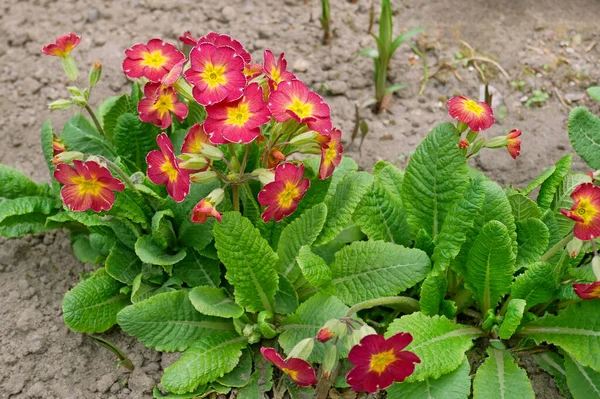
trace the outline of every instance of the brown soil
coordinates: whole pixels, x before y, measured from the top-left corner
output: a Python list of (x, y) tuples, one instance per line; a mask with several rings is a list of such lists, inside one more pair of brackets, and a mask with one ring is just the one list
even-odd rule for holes
[[(173, 42), (186, 29), (197, 35), (214, 30), (234, 36), (247, 46), (256, 60), (261, 61), (263, 48), (286, 52), (290, 67), (315, 90), (322, 90), (332, 108), (334, 123), (341, 128), (348, 143), (354, 123), (354, 103), (361, 104), (372, 95), (372, 61), (356, 55), (361, 48), (373, 47), (373, 39), (367, 34), (370, 0), (359, 0), (355, 5), (343, 0), (332, 0), (333, 45), (322, 47), (317, 0), (310, 0), (312, 7), (299, 0), (265, 0), (193, 1), (136, 0), (122, 1), (27, 0), (0, 3), (0, 142), (0, 162), (21, 168), (36, 181), (49, 181), (39, 146), (39, 131), (43, 121), (51, 116), (55, 127), (60, 127), (74, 111), (49, 113), (47, 103), (67, 96), (58, 60), (40, 55), (42, 45), (71, 30), (84, 36), (75, 54), (80, 66), (83, 86), (92, 61), (102, 60), (105, 74), (91, 102), (129, 90), (120, 68), (124, 48), (157, 36)], [(565, 128), (569, 107), (582, 104), (600, 112), (584, 93), (586, 87), (599, 83), (597, 16), (600, 12), (600, 3), (594, 0), (461, 1), (447, 0), (432, 2), (394, 0), (396, 31), (425, 25), (429, 28), (417, 41), (419, 48), (426, 51), (431, 77), (423, 95), (418, 96), (424, 65), (406, 45), (400, 48), (391, 63), (390, 80), (408, 85), (393, 98), (389, 112), (376, 116), (368, 109), (360, 110), (370, 129), (360, 154), (356, 145), (348, 153), (367, 169), (379, 158), (401, 163), (433, 125), (449, 119), (443, 102), (457, 93), (477, 98), (482, 83), (478, 71), (455, 60), (456, 51), (468, 56), (461, 39), (473, 46), (480, 55), (493, 57), (507, 70), (511, 80), (525, 82), (524, 88), (516, 89), (492, 65), (486, 65), (485, 75), (496, 92), (498, 122), (487, 134), (500, 135), (515, 127), (524, 130), (522, 156), (515, 161), (503, 150), (485, 151), (473, 164), (502, 183), (521, 186), (571, 150)], [(103, 335), (128, 353), (137, 367), (133, 374), (116, 368), (113, 356), (83, 336), (69, 332), (62, 322), (60, 304), (63, 293), (76, 283), (78, 274), (92, 267), (76, 262), (71, 253), (67, 234), (61, 232), (0, 242), (0, 296), (4, 305), (0, 312), (0, 398), (146, 398), (165, 365), (175, 358), (149, 350), (118, 330)], [(559, 397), (543, 373), (541, 383), (529, 368), (539, 398)], [(524, 96), (531, 96), (535, 88), (551, 95), (541, 106), (524, 107)], [(457, 64), (456, 75), (449, 69), (437, 71), (444, 63)], [(577, 159), (576, 167), (584, 170), (584, 164)]]

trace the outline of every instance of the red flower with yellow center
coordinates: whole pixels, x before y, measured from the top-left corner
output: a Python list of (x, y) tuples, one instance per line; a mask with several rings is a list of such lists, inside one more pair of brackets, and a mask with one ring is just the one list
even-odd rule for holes
[(263, 66), (260, 64), (246, 64), (243, 71), (248, 80), (249, 81), (257, 77), (263, 73)]
[(138, 113), (141, 120), (145, 122), (152, 123), (164, 130), (168, 128), (172, 122), (171, 112), (173, 113), (179, 122), (182, 122), (188, 114), (188, 109), (186, 104), (178, 100), (178, 93), (172, 86), (164, 86), (159, 83), (147, 83), (144, 88), (144, 92), (145, 98), (139, 101), (138, 106)]
[(316, 374), (315, 371), (307, 361), (299, 358), (291, 358), (285, 361), (283, 357), (272, 348), (261, 347), (261, 353), (264, 358), (272, 363), (284, 373), (290, 377), (297, 385), (305, 387), (312, 386), (317, 384)]
[(407, 333), (399, 333), (386, 340), (382, 335), (366, 335), (359, 343), (350, 350), (348, 357), (349, 361), (356, 366), (347, 374), (346, 380), (353, 390), (359, 392), (365, 391), (373, 394), (379, 389), (384, 389), (388, 387), (394, 382), (401, 382), (414, 372), (415, 363), (420, 363), (420, 359), (412, 352), (402, 350), (412, 342), (412, 336)]
[(509, 153), (515, 160), (520, 154), (521, 145), (521, 141), (520, 137), (522, 133), (522, 130), (512, 129), (506, 137), (507, 141), (507, 148)]
[(262, 89), (256, 82), (248, 85), (243, 96), (239, 99), (235, 101), (227, 103), (221, 103), (206, 107), (207, 117), (204, 123), (204, 129), (210, 136), (210, 141), (214, 144), (223, 144), (231, 142), (236, 143), (250, 143), (260, 135), (260, 127), (270, 120), (270, 113), (263, 99)]
[(205, 144), (209, 144), (209, 137), (206, 133), (202, 124), (194, 124), (186, 135), (181, 149), (181, 153), (186, 154), (200, 154), (200, 152), (205, 146)]
[(243, 73), (244, 69), (244, 60), (230, 47), (218, 47), (211, 43), (199, 43), (191, 50), (190, 55), (191, 67), (184, 72), (185, 77), (189, 83), (193, 85), (193, 89), (192, 94), (199, 103), (206, 106), (224, 101), (228, 102), (237, 100), (242, 96), (246, 85), (246, 78)]
[(52, 140), (53, 156), (55, 156), (61, 153), (66, 151), (66, 147), (65, 146), (57, 137), (53, 135)]
[(191, 217), (191, 221), (198, 224), (203, 223), (210, 217), (214, 217), (220, 223), (222, 219), (222, 215), (216, 210), (216, 206), (222, 201), (224, 195), (224, 191), (219, 188), (213, 191), (205, 198), (204, 198), (199, 202), (196, 205), (193, 209)]
[(330, 108), (319, 95), (308, 90), (307, 86), (299, 80), (293, 80), (280, 83), (277, 89), (270, 94), (269, 99), (268, 106), (273, 116), (277, 122), (284, 122), (292, 118), (301, 123), (306, 123), (310, 129), (324, 135), (328, 134), (332, 127), (330, 115)]
[(341, 142), (341, 131), (334, 127), (330, 132), (329, 136), (320, 136), (319, 140), (321, 148), (321, 161), (319, 171), (319, 179), (324, 180), (331, 176), (337, 166), (341, 163), (343, 150), (343, 146)]
[(571, 195), (574, 202), (573, 207), (569, 210), (560, 209), (563, 215), (575, 221), (574, 234), (578, 239), (585, 241), (594, 239), (600, 236), (600, 187), (595, 186), (591, 183), (585, 183), (578, 186)]
[(205, 36), (200, 38), (196, 43), (211, 43), (218, 47), (229, 47), (234, 49), (236, 54), (240, 56), (244, 61), (248, 65), (251, 61), (251, 55), (246, 51), (241, 43), (237, 40), (231, 38), (230, 36), (216, 33), (217, 32), (210, 32)]
[(264, 66), (263, 66), (265, 74), (269, 79), (269, 83), (272, 90), (276, 90), (279, 84), (283, 81), (290, 81), (296, 79), (294, 74), (286, 70), (287, 66), (287, 62), (284, 58), (284, 53), (281, 53), (278, 58), (276, 63), (273, 53), (269, 50), (265, 50), (264, 53)]
[(172, 198), (177, 202), (183, 201), (188, 194), (190, 189), (190, 171), (179, 168), (178, 161), (175, 156), (173, 146), (171, 140), (164, 132), (157, 136), (157, 141), (160, 151), (156, 150), (149, 152), (146, 158), (148, 166), (147, 174), (149, 179), (155, 184), (166, 185), (167, 191)]
[(294, 212), (298, 205), (298, 203), (304, 196), (310, 185), (310, 180), (307, 178), (303, 178), (304, 172), (304, 165), (295, 166), (293, 163), (281, 163), (275, 170), (275, 176), (274, 181), (265, 185), (258, 195), (258, 202), (263, 206), (267, 207), (260, 217), (267, 223), (272, 217), (277, 222)]
[(600, 281), (588, 284), (573, 284), (573, 288), (575, 292), (580, 298), (585, 299), (600, 299)]
[(152, 39), (146, 44), (136, 44), (129, 49), (125, 51), (127, 58), (123, 61), (122, 68), (126, 75), (131, 78), (139, 78), (144, 77), (153, 82), (158, 82), (177, 64), (184, 58), (184, 55), (179, 51), (174, 46), (159, 39)]
[(449, 109), (449, 113), (452, 118), (456, 119), (460, 122), (467, 124), (471, 130), (477, 132), (489, 128), (494, 122), (493, 112), (490, 106), (484, 102), (476, 102), (463, 96), (451, 98), (447, 103)]
[(54, 173), (55, 179), (60, 183), (65, 185), (61, 190), (61, 195), (65, 204), (70, 210), (78, 212), (90, 209), (96, 212), (106, 211), (110, 209), (114, 203), (115, 199), (114, 191), (124, 191), (124, 185), (117, 179), (112, 176), (109, 170), (95, 162), (91, 161), (84, 162), (79, 160), (73, 160), (74, 167), (63, 163), (58, 165)]
[(61, 58), (67, 57), (74, 48), (79, 44), (81, 37), (71, 32), (69, 34), (61, 36), (57, 38), (56, 42), (44, 46), (41, 51), (46, 55), (57, 56)]

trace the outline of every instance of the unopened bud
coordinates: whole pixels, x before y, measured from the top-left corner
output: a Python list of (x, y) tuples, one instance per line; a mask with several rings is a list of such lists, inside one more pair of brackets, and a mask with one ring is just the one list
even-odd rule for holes
[(263, 168), (258, 168), (260, 169), (255, 169), (252, 173), (252, 174), (257, 176), (258, 180), (264, 185), (265, 185), (274, 181), (275, 176), (274, 172)]
[(321, 152), (321, 147), (316, 143), (309, 143), (311, 144), (306, 144), (298, 147), (298, 151), (301, 153), (306, 154), (320, 154)]
[(184, 161), (179, 163), (179, 167), (185, 169), (198, 170), (203, 169), (207, 166), (208, 162), (206, 158), (202, 156), (199, 156), (195, 154), (184, 154), (179, 157), (185, 158)]
[(317, 133), (313, 131), (308, 131), (310, 132), (303, 133), (296, 136), (290, 140), (290, 144), (296, 146), (298, 146), (315, 142), (317, 138)]
[(458, 148), (460, 149), (464, 149), (464, 150), (468, 149), (468, 148), (470, 144), (468, 140), (462, 139), (458, 144)]
[(60, 163), (68, 163), (73, 161), (74, 160), (82, 160), (84, 156), (84, 154), (80, 152), (76, 151), (66, 151), (58, 154), (52, 158), (52, 162), (54, 165), (58, 165)]
[(306, 360), (312, 352), (314, 347), (314, 338), (307, 338), (302, 340), (292, 348), (288, 355), (287, 359), (294, 358), (298, 358)]
[(596, 281), (600, 281), (600, 256), (594, 256), (591, 263), (592, 265), (592, 269), (595, 275), (596, 279)]
[(508, 143), (506, 136), (498, 136), (491, 139), (485, 143), (485, 147), (490, 148), (500, 148), (505, 147)]
[(327, 351), (324, 357), (322, 364), (323, 372), (323, 376), (326, 378), (330, 378), (333, 371), (337, 365), (339, 360), (338, 356), (337, 347), (336, 345), (331, 345)]
[(74, 96), (83, 96), (83, 94), (79, 88), (75, 86), (66, 86), (67, 90)]
[(89, 81), (90, 87), (94, 87), (98, 82), (101, 76), (102, 72), (102, 65), (100, 62), (96, 61), (93, 65), (89, 75)]
[(64, 99), (60, 99), (53, 102), (48, 105), (49, 109), (54, 110), (62, 110), (70, 108), (73, 104), (74, 103), (70, 100)]
[(71, 99), (73, 103), (79, 106), (81, 106), (83, 107), (87, 105), (87, 100), (82, 96), (72, 96)]
[(575, 237), (567, 244), (566, 248), (570, 256), (570, 257), (574, 258), (578, 256), (580, 252), (584, 242), (576, 237)]
[(217, 147), (205, 144), (204, 144), (203, 148), (200, 150), (200, 154), (204, 155), (207, 158), (211, 160), (219, 160), (223, 158), (223, 154)]
[(317, 337), (318, 341), (324, 343), (337, 336), (337, 337), (341, 338), (346, 335), (347, 329), (346, 324), (342, 322), (338, 319), (329, 319), (324, 325), (318, 332)]
[(375, 330), (371, 327), (365, 324), (358, 329), (353, 332), (348, 338), (348, 345), (349, 349), (359, 344), (363, 338), (369, 335), (377, 334)]
[(459, 121), (457, 124), (457, 130), (461, 133), (465, 131), (468, 127), (468, 124)]
[(208, 196), (206, 197), (209, 202), (215, 207), (221, 203), (223, 201), (225, 193), (223, 189), (219, 188), (217, 188), (210, 192)]
[(204, 172), (200, 172), (193, 174), (191, 174), (190, 177), (191, 181), (195, 183), (201, 183), (199, 184), (207, 183), (211, 182), (217, 179), (218, 175), (213, 171), (202, 171)]
[(474, 155), (480, 152), (483, 147), (484, 147), (485, 143), (485, 139), (482, 137), (481, 137), (477, 139), (471, 144), (471, 153)]

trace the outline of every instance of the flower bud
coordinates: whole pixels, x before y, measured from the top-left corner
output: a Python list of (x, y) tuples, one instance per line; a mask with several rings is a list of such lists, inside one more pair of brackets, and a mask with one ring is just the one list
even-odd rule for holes
[(458, 148), (460, 149), (464, 149), (464, 150), (468, 149), (468, 148), (470, 144), (468, 140), (462, 139), (458, 144)]
[(313, 131), (308, 131), (310, 132), (303, 133), (296, 136), (290, 140), (290, 144), (296, 146), (300, 146), (305, 144), (309, 144), (315, 142), (317, 139), (317, 133)]
[(312, 352), (314, 347), (314, 338), (307, 338), (302, 340), (292, 348), (288, 355), (287, 359), (294, 358), (298, 358), (306, 360)]
[(218, 175), (213, 171), (202, 171), (204, 172), (200, 172), (193, 174), (191, 174), (190, 177), (191, 181), (195, 183), (208, 183), (213, 181), (217, 179)]
[(329, 319), (325, 324), (319, 331), (317, 335), (318, 342), (324, 343), (337, 336), (337, 337), (341, 338), (346, 335), (347, 329), (346, 324), (341, 322), (339, 319)]
[(275, 176), (274, 172), (263, 168), (258, 168), (260, 169), (255, 169), (252, 173), (252, 174), (257, 176), (258, 180), (264, 185), (265, 185), (274, 181)]
[(81, 106), (83, 107), (87, 105), (87, 100), (82, 96), (72, 96), (71, 99), (73, 103), (79, 106)]
[(369, 335), (377, 334), (377, 332), (371, 327), (365, 324), (358, 329), (353, 332), (348, 338), (348, 348), (350, 349), (355, 346), (358, 345), (363, 338)]
[(187, 154), (180, 156), (186, 159), (179, 163), (179, 167), (185, 169), (198, 170), (203, 169), (207, 166), (208, 162), (205, 157), (194, 154)]
[(54, 165), (58, 165), (60, 163), (68, 163), (73, 161), (74, 160), (82, 160), (84, 156), (84, 154), (80, 152), (76, 151), (66, 151), (58, 154), (52, 158), (52, 162)]
[(211, 160), (219, 160), (223, 158), (223, 154), (217, 147), (205, 144), (204, 144), (203, 148), (200, 150), (200, 154)]
[(89, 81), (90, 87), (94, 87), (98, 82), (101, 76), (102, 72), (102, 65), (100, 62), (96, 61), (93, 65), (91, 71), (90, 69), (89, 77)]
[(592, 265), (592, 269), (595, 275), (596, 279), (596, 281), (600, 281), (600, 256), (594, 256), (591, 263)]
[(310, 143), (298, 147), (298, 151), (301, 153), (306, 154), (312, 154), (316, 155), (321, 153), (321, 148), (319, 144), (317, 143)]
[(70, 100), (64, 99), (60, 99), (53, 102), (48, 105), (48, 108), (52, 110), (62, 110), (70, 108), (73, 104), (74, 103)]
[(469, 143), (472, 143), (477, 138), (478, 134), (479, 133), (472, 130), (470, 130), (467, 134), (466, 138)]
[(331, 345), (327, 351), (325, 355), (322, 363), (323, 375), (326, 378), (330, 378), (332, 372), (337, 365), (339, 360), (338, 356), (337, 347), (336, 345)]
[(498, 136), (489, 140), (485, 143), (485, 147), (490, 148), (500, 148), (505, 147), (508, 143), (506, 136)]
[(74, 96), (83, 96), (83, 94), (79, 88), (75, 86), (66, 86), (67, 90)]
[(584, 242), (576, 237), (575, 237), (567, 244), (566, 248), (570, 256), (570, 257), (574, 258), (577, 257), (580, 252)]
[(208, 196), (206, 197), (208, 201), (210, 201), (215, 207), (221, 203), (223, 201), (225, 192), (222, 188), (217, 188), (210, 192)]
[(481, 137), (477, 139), (471, 144), (471, 153), (474, 155), (480, 152), (483, 147), (485, 143), (485, 139), (482, 137)]

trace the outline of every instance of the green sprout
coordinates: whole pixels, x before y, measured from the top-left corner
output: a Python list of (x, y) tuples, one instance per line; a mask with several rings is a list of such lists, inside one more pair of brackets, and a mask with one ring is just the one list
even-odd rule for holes
[(330, 5), (329, 0), (321, 0), (322, 8), (322, 14), (320, 18), (321, 25), (323, 30), (323, 37), (322, 41), (324, 45), (331, 44), (332, 40), (332, 35), (330, 27), (330, 21), (331, 23), (330, 14)]
[(530, 98), (529, 97), (525, 103), (525, 107), (531, 107), (529, 106), (536, 104), (534, 105), (540, 106), (549, 98), (548, 94), (540, 90), (535, 90), (534, 89), (533, 94)]

